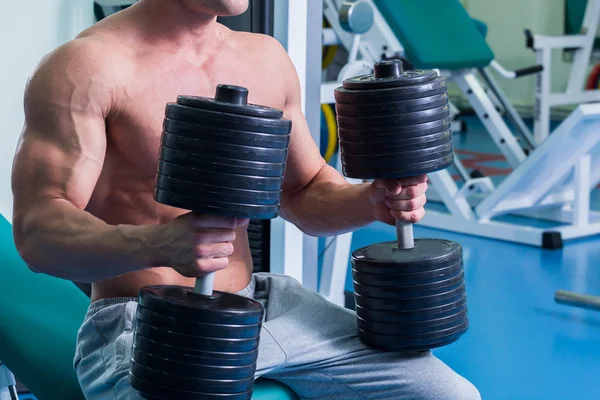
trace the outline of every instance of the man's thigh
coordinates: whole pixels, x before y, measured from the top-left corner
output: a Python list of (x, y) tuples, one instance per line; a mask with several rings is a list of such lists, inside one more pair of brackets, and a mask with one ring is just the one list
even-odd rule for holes
[(366, 346), (358, 339), (355, 312), (333, 304), (314, 292), (307, 290), (292, 278), (274, 275), (256, 274), (256, 298), (266, 304), (266, 320), (262, 330), (268, 332), (270, 339), (277, 343), (283, 355), (283, 361), (280, 365), (259, 363), (259, 371), (264, 377), (277, 380), (287, 385), (302, 398), (312, 398), (324, 400), (342, 399), (346, 400), (361, 399), (413, 399), (476, 400), (481, 397), (472, 384), (455, 372), (429, 352), (406, 354), (380, 351)]
[(111, 299), (110, 303), (102, 301), (92, 304), (78, 333), (76, 353), (74, 361), (74, 366), (81, 388), (87, 400), (112, 399), (122, 399), (143, 400), (129, 384), (128, 379), (129, 366), (133, 341), (133, 325), (137, 303), (134, 299)]

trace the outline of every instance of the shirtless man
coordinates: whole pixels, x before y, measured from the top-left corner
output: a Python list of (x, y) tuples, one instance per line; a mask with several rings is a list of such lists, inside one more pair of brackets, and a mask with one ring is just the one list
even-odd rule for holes
[(265, 304), (267, 320), (263, 324), (256, 375), (285, 383), (302, 398), (327, 399), (392, 399), (479, 400), (478, 390), (428, 352), (410, 355), (378, 351), (364, 346), (357, 337), (355, 313), (332, 304), (288, 277), (271, 274), (253, 274), (246, 229), (247, 220), (198, 215), (162, 205), (153, 200), (153, 188), (165, 104), (180, 94), (212, 96), (219, 82), (248, 87), (251, 102), (282, 109), (293, 126), (280, 215), (311, 236), (335, 235), (362, 227), (378, 220), (393, 225), (395, 217), (416, 223), (423, 217), (426, 185), (424, 176), (398, 181), (351, 185), (322, 159), (301, 112), (299, 81), (285, 49), (269, 36), (231, 31), (216, 22), (216, 15), (238, 15), (246, 10), (249, 0), (141, 0), (135, 5), (100, 22), (44, 58), (28, 82), (25, 94), (25, 124), (14, 163), (13, 177), (14, 209), (14, 236), (19, 252), (32, 270), (68, 280), (93, 283), (90, 307), (78, 335), (74, 367), (87, 399), (139, 399), (127, 379), (137, 295), (142, 286), (160, 284), (193, 286), (195, 277), (216, 270), (215, 289), (252, 297)]

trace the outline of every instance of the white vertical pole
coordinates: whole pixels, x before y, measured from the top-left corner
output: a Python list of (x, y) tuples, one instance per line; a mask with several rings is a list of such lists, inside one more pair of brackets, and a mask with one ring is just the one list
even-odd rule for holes
[(587, 154), (580, 157), (580, 158), (575, 166), (574, 187), (575, 192), (574, 207), (574, 226), (581, 227), (589, 224), (590, 196), (591, 155)]
[(534, 107), (534, 138), (537, 144), (541, 144), (546, 139), (549, 134), (550, 118), (550, 110), (549, 97), (551, 93), (551, 49), (544, 47), (536, 50), (536, 63), (543, 66), (543, 70), (536, 75), (536, 89)]
[[(320, 143), (320, 94), (321, 72), (322, 18), (323, 11), (322, 0), (277, 0), (274, 5), (275, 24), (274, 28), (275, 36), (286, 49), (295, 67), (300, 83), (302, 111), (306, 119), (312, 136), (316, 143)], [(297, 227), (278, 218), (271, 223), (271, 271), (292, 276), (308, 288), (317, 291), (318, 283), (318, 239), (303, 234)]]

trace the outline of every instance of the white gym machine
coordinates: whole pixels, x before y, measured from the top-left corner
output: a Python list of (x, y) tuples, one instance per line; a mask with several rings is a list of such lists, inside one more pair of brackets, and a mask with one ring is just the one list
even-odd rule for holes
[[(543, 142), (550, 134), (550, 115), (552, 107), (600, 101), (600, 90), (585, 90), (585, 78), (589, 66), (595, 39), (598, 35), (598, 27), (600, 15), (600, 0), (588, 0), (581, 28), (581, 33), (577, 35), (565, 35), (553, 36), (536, 34), (532, 35), (530, 31), (526, 31), (527, 46), (535, 52), (537, 63), (543, 66), (543, 72), (537, 76), (534, 112), (534, 138), (537, 143)], [(573, 59), (567, 86), (565, 91), (561, 93), (553, 93), (551, 87), (551, 78), (552, 50), (559, 50), (568, 49), (573, 52)]]

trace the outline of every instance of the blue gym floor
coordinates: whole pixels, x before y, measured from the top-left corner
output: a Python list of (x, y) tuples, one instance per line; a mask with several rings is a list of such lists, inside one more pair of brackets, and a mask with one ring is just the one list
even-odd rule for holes
[[(440, 358), (478, 387), (484, 400), (591, 400), (600, 398), (600, 313), (554, 304), (553, 295), (558, 288), (600, 295), (600, 236), (567, 244), (563, 250), (549, 250), (423, 228), (416, 226), (415, 235), (419, 237), (437, 237), (458, 241), (463, 247), (469, 305), (470, 329), (458, 342), (433, 352)], [(477, 168), (497, 181), (510, 171), (479, 121), (468, 117), (468, 134), (454, 135), (457, 152), (468, 168)], [(396, 230), (381, 223), (355, 232), (352, 246), (353, 250), (376, 242), (394, 240)], [(600, 191), (596, 190), (592, 197), (595, 209), (600, 209)], [(350, 291), (352, 287), (350, 277), (345, 288)]]

